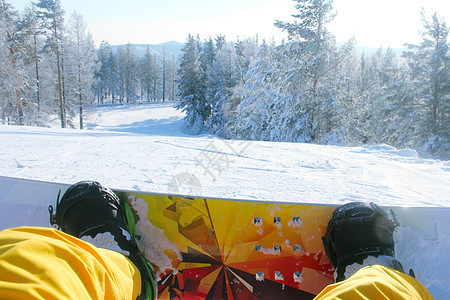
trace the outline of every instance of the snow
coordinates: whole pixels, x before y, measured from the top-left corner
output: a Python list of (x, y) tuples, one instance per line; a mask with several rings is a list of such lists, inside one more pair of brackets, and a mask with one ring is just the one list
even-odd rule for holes
[[(450, 162), (419, 158), (414, 150), (401, 150), (385, 145), (361, 147), (344, 147), (315, 145), (309, 144), (222, 140), (212, 135), (192, 136), (183, 131), (183, 114), (173, 109), (174, 103), (153, 103), (145, 105), (93, 107), (87, 110), (86, 130), (10, 126), (0, 125), (0, 176), (15, 177), (72, 184), (81, 180), (97, 180), (108, 187), (157, 192), (172, 192), (199, 196), (313, 203), (342, 204), (352, 201), (374, 202), (380, 205), (414, 207), (450, 207)], [(447, 253), (450, 246), (450, 222), (444, 214), (435, 220), (432, 236), (420, 236), (408, 226), (402, 226), (398, 236), (397, 258), (408, 268), (413, 268), (419, 280), (431, 290), (436, 299), (450, 298), (449, 274), (450, 264)], [(11, 217), (0, 220), (0, 229), (26, 224), (27, 218), (13, 221)], [(45, 208), (38, 207), (28, 213), (30, 219), (46, 218), (42, 222), (48, 222)], [(14, 211), (1, 211), (3, 215), (14, 215)], [(2, 210), (7, 210), (8, 206), (3, 204)]]
[[(145, 249), (144, 254), (147, 259), (158, 267), (157, 277), (158, 281), (161, 279), (160, 275), (168, 271), (173, 272), (178, 270), (172, 267), (172, 260), (166, 255), (166, 251), (170, 251), (172, 254), (176, 254), (176, 257), (181, 261), (183, 260), (181, 254), (177, 245), (169, 241), (165, 235), (163, 230), (155, 226), (147, 219), (148, 211), (148, 207), (145, 201), (142, 199), (130, 196), (130, 204), (137, 213), (139, 217), (139, 220), (136, 225), (136, 235), (142, 237), (137, 242), (139, 249)], [(158, 241), (156, 244), (154, 240)]]

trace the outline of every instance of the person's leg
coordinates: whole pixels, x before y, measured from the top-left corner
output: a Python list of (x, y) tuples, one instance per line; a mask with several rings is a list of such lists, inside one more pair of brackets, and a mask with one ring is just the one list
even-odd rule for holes
[(49, 207), (51, 215), (51, 223), (58, 226), (61, 230), (76, 237), (91, 243), (98, 247), (113, 250), (126, 255), (140, 271), (142, 280), (142, 291), (139, 299), (155, 299), (157, 294), (157, 285), (153, 268), (141, 253), (138, 247), (131, 227), (135, 225), (134, 217), (130, 209), (127, 214), (126, 203), (121, 201), (113, 191), (101, 185), (100, 183), (91, 181), (82, 181), (71, 186), (57, 202), (55, 213), (53, 207)]
[(51, 228), (23, 227), (0, 231), (0, 294), (2, 299), (136, 299), (141, 290), (141, 280), (139, 271), (125, 256), (111, 251), (97, 248), (72, 236)]
[(328, 225), (326, 235), (322, 238), (325, 250), (335, 271), (335, 284), (329, 285), (315, 299), (432, 299), (427, 290), (416, 280), (412, 276), (406, 275), (400, 262), (395, 259), (393, 233), (398, 225), (395, 220), (389, 218), (383, 210), (373, 203), (354, 202), (338, 207)]
[(329, 285), (316, 296), (315, 300), (335, 299), (344, 299), (348, 300), (355, 299), (373, 299), (382, 300), (405, 299), (418, 300), (433, 299), (427, 289), (414, 278), (401, 272), (379, 265), (374, 265), (363, 268), (347, 279), (334, 284)]

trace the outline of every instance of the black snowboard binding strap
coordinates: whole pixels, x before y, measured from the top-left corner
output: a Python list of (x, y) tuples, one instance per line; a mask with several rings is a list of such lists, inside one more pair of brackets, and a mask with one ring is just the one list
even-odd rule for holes
[(81, 239), (87, 238), (90, 241), (105, 234), (114, 236), (115, 246), (118, 251), (126, 255), (140, 271), (142, 282), (142, 287), (141, 294), (138, 299), (155, 299), (157, 294), (157, 289), (155, 276), (153, 268), (147, 260), (141, 253), (137, 245), (135, 238), (135, 220), (131, 209), (127, 203), (120, 200), (114, 192), (106, 187), (97, 182), (91, 181), (81, 181), (69, 187), (69, 188), (60, 199), (61, 190), (58, 194), (56, 208), (49, 206), (50, 222), (53, 226), (71, 235)]
[(329, 221), (326, 233), (322, 238), (323, 244), (329, 259), (332, 265), (337, 271), (337, 281), (343, 280), (343, 272), (345, 272), (345, 267), (356, 262), (360, 264), (369, 256), (388, 256), (394, 258), (395, 254), (394, 246), (393, 233), (398, 225), (396, 221), (391, 220), (383, 210), (374, 203), (369, 204), (360, 202), (355, 202), (341, 206), (334, 212), (331, 220)]

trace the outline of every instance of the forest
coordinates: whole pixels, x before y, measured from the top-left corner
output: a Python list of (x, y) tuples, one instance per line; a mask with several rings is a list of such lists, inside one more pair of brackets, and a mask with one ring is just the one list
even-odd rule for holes
[(222, 36), (202, 42), (199, 37), (189, 36), (183, 50), (178, 73), (179, 109), (186, 111), (186, 126), (192, 133), (211, 132), (226, 139), (313, 143), (346, 146), (385, 144), (398, 148), (416, 149), (421, 155), (443, 159), (450, 159), (450, 58), (448, 48), (448, 25), (435, 13), (429, 16), (422, 10), (422, 42), (418, 44), (406, 44), (404, 52), (399, 55), (392, 49), (379, 49), (373, 53), (358, 53), (354, 39), (338, 45), (333, 34), (326, 29), (335, 16), (332, 0), (295, 0), (298, 13), (291, 22), (277, 21), (273, 24), (288, 36), (280, 45), (256, 38), (242, 40), (234, 43), (225, 41)]
[(178, 60), (164, 51), (160, 53), (147, 47), (142, 54), (132, 44), (113, 46), (103, 40), (97, 48), (82, 15), (74, 13), (67, 17), (59, 0), (40, 0), (32, 3), (21, 12), (5, 1), (0, 0), (0, 58), (2, 62), (0, 69), (0, 99), (1, 119), (3, 124), (16, 125), (47, 126), (57, 115), (62, 128), (71, 127), (83, 128), (83, 108), (94, 103), (102, 104), (107, 103), (117, 104), (174, 99), (176, 92), (175, 78)]
[(399, 54), (391, 48), (370, 52), (359, 52), (355, 39), (339, 44), (327, 27), (335, 16), (332, 0), (294, 0), (298, 13), (288, 21), (277, 20), (274, 25), (287, 36), (280, 44), (256, 37), (228, 41), (225, 36), (219, 35), (202, 40), (199, 36), (188, 35), (180, 57), (155, 53), (149, 49), (140, 55), (131, 44), (122, 45), (115, 49), (105, 40), (96, 46), (81, 15), (74, 13), (67, 18), (59, 0), (38, 0), (20, 13), (5, 1), (1, 0), (0, 15), (0, 104), (2, 124), (46, 126), (50, 118), (57, 115), (62, 127), (83, 127), (83, 108), (94, 103), (133, 103), (145, 101), (176, 99), (176, 107), (186, 113), (186, 129), (193, 134), (209, 132), (227, 139), (296, 142), (351, 146), (369, 144), (387, 144), (394, 147), (416, 149), (421, 155), (444, 159), (450, 159), (450, 58), (448, 48), (448, 26), (436, 13), (429, 15), (422, 11), (422, 41), (418, 44), (406, 44), (403, 53)]

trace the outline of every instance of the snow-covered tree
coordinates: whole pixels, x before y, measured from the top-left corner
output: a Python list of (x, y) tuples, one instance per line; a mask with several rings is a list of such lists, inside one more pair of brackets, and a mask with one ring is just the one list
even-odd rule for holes
[(208, 122), (211, 129), (216, 132), (220, 131), (227, 120), (226, 114), (229, 109), (230, 96), (232, 95), (235, 86), (241, 83), (242, 79), (240, 61), (233, 43), (229, 42), (222, 45), (220, 49), (215, 53), (213, 61), (207, 71), (208, 98), (212, 108), (212, 115)]
[(359, 122), (357, 126), (362, 142), (371, 144), (376, 143), (384, 143), (396, 146), (402, 146), (400, 141), (405, 132), (413, 128), (408, 127), (407, 114), (406, 110), (413, 107), (407, 104), (409, 97), (406, 97), (408, 90), (404, 74), (396, 55), (389, 47), (387, 50), (379, 49), (372, 55), (362, 55), (360, 66), (357, 76), (356, 88), (357, 92), (356, 98), (359, 106), (359, 110), (356, 116)]
[(206, 98), (205, 93), (205, 73), (201, 61), (201, 47), (199, 37), (195, 38), (190, 34), (182, 51), (183, 53), (181, 59), (177, 82), (178, 84), (178, 95), (179, 102), (176, 107), (186, 113), (185, 121), (186, 120), (188, 129), (195, 133), (199, 133), (204, 130), (205, 123), (211, 115), (211, 107)]
[(46, 113), (44, 109), (45, 105), (41, 98), (42, 90), (41, 92), (40, 71), (40, 64), (42, 59), (42, 55), (41, 51), (43, 46), (42, 45), (41, 36), (45, 33), (41, 28), (38, 16), (36, 12), (36, 8), (33, 4), (30, 8), (26, 7), (23, 13), (22, 22), (22, 26), (26, 28), (30, 42), (28, 43), (32, 44), (32, 50), (29, 56), (29, 60), (30, 66), (32, 63), (34, 68), (29, 68), (29, 76), (34, 78), (35, 92), (33, 96), (27, 98), (34, 99), (33, 103), (37, 106), (36, 116), (33, 122), (37, 125), (41, 125), (45, 123), (45, 116), (42, 115)]
[(264, 44), (259, 48), (259, 53), (255, 63), (250, 64), (250, 69), (245, 76), (245, 84), (231, 98), (241, 102), (232, 118), (227, 124), (229, 131), (237, 133), (239, 138), (246, 138), (279, 141), (289, 141), (331, 143), (344, 143), (349, 140), (346, 126), (352, 121), (350, 113), (356, 105), (353, 90), (355, 83), (354, 68), (354, 41), (350, 41), (338, 49), (334, 38), (327, 30), (326, 26), (334, 17), (332, 1), (298, 0), (296, 7), (299, 11), (293, 22), (276, 21), (275, 25), (288, 33), (289, 41), (277, 47)]
[(315, 94), (321, 79), (326, 73), (327, 69), (327, 63), (329, 58), (330, 52), (334, 50), (335, 44), (334, 39), (325, 26), (334, 19), (335, 15), (332, 4), (334, 0), (297, 0), (296, 9), (300, 12), (294, 16), (294, 22), (290, 22), (276, 21), (275, 26), (288, 33), (289, 40), (295, 42), (293, 46), (298, 47), (292, 52), (300, 51), (303, 56), (302, 61), (306, 57), (308, 60), (308, 65), (305, 66), (306, 75), (312, 80), (312, 88), (311, 93)]
[(202, 47), (201, 58), (200, 57), (202, 67), (205, 72), (207, 72), (209, 67), (210, 68), (211, 68), (215, 58), (216, 52), (216, 48), (213, 41), (211, 37), (203, 43)]
[(28, 75), (26, 68), (34, 61), (34, 52), (30, 37), (31, 35), (30, 24), (26, 18), (22, 18), (16, 10), (9, 4), (4, 1), (0, 1), (0, 37), (2, 66), (0, 68), (0, 73), (2, 89), (1, 95), (2, 101), (2, 113), (4, 122), (23, 125), (34, 121), (33, 112), (33, 103), (27, 98), (26, 91), (31, 88), (32, 82)]
[(282, 66), (279, 49), (273, 45), (269, 45), (263, 42), (258, 53), (256, 60), (244, 77), (244, 83), (235, 87), (231, 96), (227, 104), (228, 117), (225, 127), (220, 133), (223, 137), (230, 138), (260, 140), (273, 140), (271, 134), (271, 130), (277, 122), (275, 116), (274, 104), (278, 99), (282, 98), (278, 84), (279, 72)]
[(64, 10), (62, 10), (60, 0), (40, 0), (35, 4), (38, 10), (37, 13), (42, 23), (42, 28), (47, 32), (47, 37), (46, 48), (49, 49), (56, 54), (56, 60), (58, 79), (58, 87), (61, 127), (66, 128), (65, 107), (63, 96), (63, 80), (61, 56), (62, 51), (61, 47), (63, 36), (62, 32), (64, 29)]
[(112, 97), (112, 92), (109, 85), (109, 78), (111, 75), (111, 70), (112, 66), (109, 64), (110, 60), (110, 56), (112, 55), (112, 50), (110, 44), (106, 41), (102, 41), (97, 51), (97, 60), (99, 67), (95, 74), (96, 82), (95, 90), (97, 99), (99, 103), (103, 103), (104, 99), (111, 95)]
[(424, 12), (422, 12), (423, 29), (422, 34), (423, 40), (419, 45), (407, 44), (408, 50), (403, 55), (407, 60), (409, 67), (409, 71), (410, 79), (413, 84), (417, 118), (416, 119), (417, 125), (421, 127), (424, 140), (423, 143), (428, 143), (429, 150), (434, 153), (442, 151), (446, 152), (445, 156), (449, 157), (450, 137), (450, 56), (448, 48), (448, 39), (449, 29), (444, 20), (439, 19), (437, 13), (434, 13), (430, 20), (427, 19)]
[(339, 59), (334, 38), (327, 30), (326, 25), (333, 19), (334, 15), (331, 0), (297, 0), (296, 8), (300, 12), (294, 16), (295, 22), (288, 22), (276, 21), (275, 26), (288, 33), (289, 42), (281, 46), (281, 52), (283, 65), (279, 80), (283, 94), (287, 96), (289, 100), (278, 101), (274, 103), (276, 112), (280, 114), (276, 121), (281, 125), (274, 133), (274, 138), (278, 140), (285, 140), (311, 142), (323, 140), (331, 128), (328, 122), (330, 115), (337, 113), (332, 111), (339, 100), (335, 93), (330, 77), (334, 75), (337, 68), (342, 61)]
[(12, 111), (16, 111), (17, 121), (21, 118), (20, 108), (21, 106), (21, 101), (14, 95), (16, 88), (13, 81), (14, 73), (13, 56), (12, 58), (10, 47), (10, 33), (13, 29), (13, 23), (18, 17), (11, 4), (7, 3), (3, 0), (0, 3), (0, 43), (1, 47), (0, 50), (0, 57), (2, 64), (0, 65), (1, 103), (3, 123), (9, 123), (10, 116), (12, 115)]
[(259, 49), (258, 41), (258, 37), (254, 38), (246, 38), (238, 41), (235, 45), (235, 49), (237, 57), (239, 70), (239, 74), (238, 75), (242, 81), (258, 53)]
[(168, 78), (169, 82), (169, 90), (170, 98), (172, 101), (176, 99), (175, 94), (176, 96), (177, 90), (176, 79), (176, 75), (178, 67), (178, 61), (173, 54), (169, 62), (169, 70), (167, 78)]
[[(147, 101), (151, 101), (151, 99), (156, 99), (156, 85), (158, 78), (158, 69), (156, 63), (156, 57), (152, 53), (148, 46), (144, 55), (140, 60), (140, 74), (139, 72), (140, 77), (141, 89), (143, 93), (147, 99)], [(143, 98), (145, 97), (140, 97)]]
[(67, 100), (68, 105), (78, 107), (79, 123), (80, 129), (83, 129), (83, 106), (90, 103), (93, 98), (94, 75), (97, 70), (97, 55), (94, 43), (90, 33), (87, 32), (86, 25), (82, 16), (77, 13), (73, 13), (69, 20), (68, 36), (69, 42), (66, 48), (67, 55), (66, 62), (67, 85), (69, 85), (69, 96)]
[(133, 102), (137, 99), (139, 90), (139, 82), (138, 73), (139, 57), (135, 49), (131, 44), (119, 46), (118, 55), (118, 61), (119, 83), (119, 90), (120, 100), (123, 101), (126, 99), (127, 103)]

